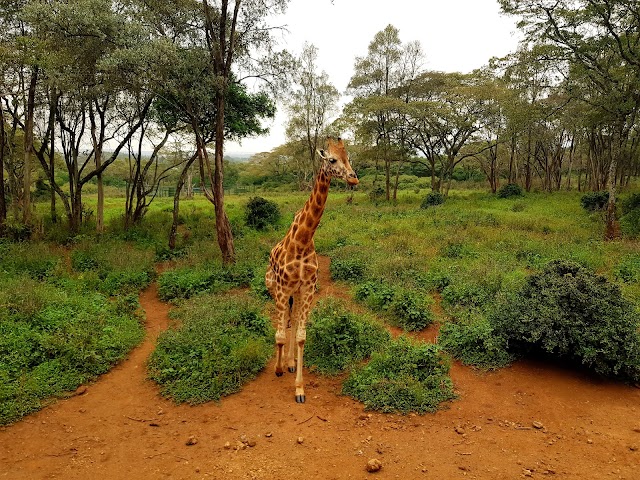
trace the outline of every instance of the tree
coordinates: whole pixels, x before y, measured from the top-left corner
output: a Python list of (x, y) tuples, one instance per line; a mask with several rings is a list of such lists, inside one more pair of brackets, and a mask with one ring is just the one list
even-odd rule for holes
[(606, 237), (610, 238), (617, 235), (618, 230), (615, 216), (616, 190), (618, 168), (630, 154), (629, 140), (637, 123), (637, 116), (640, 109), (640, 7), (636, 0), (499, 0), (503, 11), (521, 18), (519, 25), (527, 34), (526, 40), (545, 43), (556, 48), (556, 57), (567, 62), (573, 78), (579, 78), (582, 84), (589, 86), (583, 99), (605, 119), (610, 127), (606, 135), (607, 151), (609, 156), (608, 181), (609, 199), (607, 213)]
[(298, 80), (288, 102), (289, 118), (287, 125), (287, 136), (290, 141), (298, 141), (305, 145), (307, 162), (302, 165), (302, 180), (299, 186), (308, 185), (317, 172), (319, 166), (316, 152), (323, 138), (327, 136), (328, 122), (332, 115), (336, 114), (339, 95), (337, 89), (330, 83), (326, 72), (317, 72), (317, 47), (305, 43), (300, 59), (300, 66), (296, 76)]
[[(363, 143), (376, 146), (378, 156), (382, 158), (385, 177), (385, 189), (387, 201), (391, 198), (391, 164), (394, 158), (404, 159), (405, 149), (404, 143), (406, 124), (400, 105), (408, 87), (418, 74), (422, 53), (419, 42), (414, 42), (404, 45), (400, 41), (398, 29), (389, 24), (385, 29), (377, 33), (369, 44), (367, 57), (357, 57), (354, 67), (354, 73), (348, 85), (348, 92), (354, 96), (354, 100), (346, 109), (346, 114), (357, 122), (356, 137)], [(394, 143), (399, 143), (399, 148), (394, 147)]]
[[(224, 193), (223, 180), (224, 170), (223, 157), (225, 134), (225, 119), (228, 96), (233, 79), (232, 68), (235, 62), (244, 61), (247, 66), (251, 58), (250, 53), (261, 50), (267, 54), (276, 53), (271, 51), (272, 43), (271, 30), (266, 22), (267, 14), (285, 10), (289, 0), (236, 0), (231, 3), (227, 0), (221, 0), (214, 2), (203, 0), (204, 24), (204, 31), (212, 69), (215, 81), (215, 145), (213, 169), (204, 143), (198, 146), (201, 176), (206, 172), (211, 182), (211, 191), (208, 195), (212, 198), (216, 213), (216, 229), (218, 243), (222, 253), (223, 262), (227, 264), (235, 262), (235, 251), (230, 224), (224, 208)], [(278, 55), (264, 55), (256, 66), (258, 75), (272, 75), (277, 64)]]

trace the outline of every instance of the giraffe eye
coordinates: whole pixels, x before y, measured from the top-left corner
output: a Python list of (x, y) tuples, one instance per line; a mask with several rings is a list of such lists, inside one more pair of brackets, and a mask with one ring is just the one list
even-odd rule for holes
[(337, 160), (335, 158), (331, 158), (330, 157), (329, 162), (333, 164), (336, 163)]

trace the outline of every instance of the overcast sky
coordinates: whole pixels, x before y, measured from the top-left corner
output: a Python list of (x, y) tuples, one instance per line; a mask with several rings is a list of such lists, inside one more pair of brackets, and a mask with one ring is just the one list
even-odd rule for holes
[[(286, 25), (288, 32), (282, 33), (282, 46), (296, 55), (300, 54), (305, 41), (318, 47), (318, 67), (325, 71), (336, 88), (343, 94), (352, 75), (356, 56), (366, 56), (368, 46), (375, 34), (391, 24), (399, 30), (400, 40), (404, 43), (416, 40), (420, 42), (426, 58), (425, 69), (449, 72), (469, 72), (486, 64), (491, 57), (505, 55), (515, 50), (519, 38), (514, 18), (501, 16), (497, 0), (334, 0), (333, 4), (328, 0), (291, 0), (285, 16), (274, 17), (273, 25)], [(271, 134), (265, 137), (244, 140), (241, 145), (230, 143), (226, 144), (226, 153), (231, 154), (238, 152), (252, 153), (270, 150), (285, 142), (284, 125), (286, 118), (282, 105), (278, 105), (278, 113), (274, 121), (269, 123)]]

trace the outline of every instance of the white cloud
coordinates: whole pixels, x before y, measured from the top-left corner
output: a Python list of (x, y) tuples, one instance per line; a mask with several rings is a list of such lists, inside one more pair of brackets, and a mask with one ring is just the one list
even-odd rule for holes
[[(426, 57), (426, 68), (433, 70), (469, 72), (486, 64), (491, 57), (505, 55), (515, 50), (519, 37), (513, 18), (502, 16), (496, 0), (425, 0), (421, 1), (401, 0), (333, 0), (292, 0), (285, 15), (274, 18), (274, 24), (287, 25), (288, 33), (283, 33), (283, 45), (295, 54), (299, 54), (305, 41), (318, 47), (318, 65), (323, 69), (340, 92), (344, 92), (353, 72), (355, 57), (367, 55), (367, 48), (375, 34), (391, 24), (399, 30), (400, 38), (403, 42), (418, 40), (421, 44)], [(280, 105), (276, 119), (270, 124), (271, 134), (267, 137), (244, 140), (241, 146), (231, 143), (225, 147), (228, 152), (256, 152), (269, 150), (285, 142), (284, 131), (285, 113)]]

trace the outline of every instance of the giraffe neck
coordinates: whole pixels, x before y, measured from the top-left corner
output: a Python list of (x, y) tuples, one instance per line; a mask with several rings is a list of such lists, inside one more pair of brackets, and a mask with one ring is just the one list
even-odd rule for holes
[(316, 177), (313, 189), (309, 198), (300, 212), (297, 219), (297, 228), (294, 233), (294, 237), (296, 241), (304, 245), (309, 244), (313, 241), (313, 237), (322, 217), (325, 208), (331, 179), (331, 177), (322, 167)]

